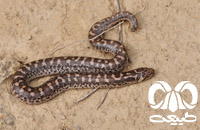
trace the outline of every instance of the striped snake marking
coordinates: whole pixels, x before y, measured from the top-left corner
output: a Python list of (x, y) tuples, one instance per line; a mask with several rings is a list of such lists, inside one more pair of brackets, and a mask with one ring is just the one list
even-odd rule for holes
[[(124, 46), (119, 42), (114, 40), (104, 39), (102, 35), (118, 24), (123, 21), (129, 21), (131, 25), (131, 31), (135, 31), (137, 27), (137, 21), (133, 14), (126, 11), (117, 13), (98, 22), (93, 25), (89, 31), (89, 36), (88, 34), (89, 41), (93, 47), (101, 51), (108, 52), (113, 54), (113, 58), (109, 59), (104, 59), (88, 57), (60, 57), (48, 58), (30, 62), (23, 65), (14, 73), (11, 85), (11, 91), (13, 95), (14, 95), (22, 101), (28, 104), (38, 104), (43, 103), (50, 100), (61, 93), (69, 89), (80, 88), (110, 88), (121, 87), (127, 85), (141, 82), (150, 78), (154, 76), (154, 70), (151, 68), (144, 67), (132, 70), (125, 72), (121, 72), (123, 69), (128, 58), (126, 50)], [(37, 87), (32, 87), (28, 84), (34, 79), (50, 75), (56, 75), (47, 81), (43, 84)]]

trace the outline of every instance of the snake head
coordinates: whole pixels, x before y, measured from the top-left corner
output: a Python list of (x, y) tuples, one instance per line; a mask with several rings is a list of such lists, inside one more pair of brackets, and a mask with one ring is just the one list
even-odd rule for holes
[(142, 67), (144, 68), (139, 68), (135, 70), (137, 71), (135, 72), (140, 73), (138, 78), (139, 78), (138, 82), (139, 82), (149, 79), (154, 76), (154, 69), (150, 68)]

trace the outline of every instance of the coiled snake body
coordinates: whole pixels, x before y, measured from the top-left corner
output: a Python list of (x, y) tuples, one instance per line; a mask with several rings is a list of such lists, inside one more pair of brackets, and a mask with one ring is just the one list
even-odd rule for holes
[[(103, 33), (104, 33), (116, 25), (123, 21), (129, 21), (131, 24), (131, 30), (134, 31), (137, 27), (137, 19), (130, 13), (125, 11), (123, 12), (117, 13), (94, 24), (91, 28), (89, 32), (89, 40), (93, 47), (105, 52), (110, 52), (115, 56), (111, 59), (103, 59), (87, 57), (59, 57), (43, 59), (25, 64), (16, 71), (13, 77), (11, 90), (14, 95), (23, 101), (28, 104), (39, 104), (45, 102), (49, 100), (68, 89), (77, 88), (103, 88), (120, 87), (127, 84), (131, 84), (140, 82), (150, 78), (154, 75), (154, 70), (150, 68), (145, 67), (136, 69), (126, 72), (119, 72), (123, 69), (128, 58), (127, 53), (124, 46), (117, 41), (105, 39), (102, 37)], [(57, 75), (38, 87), (32, 87), (28, 85), (29, 81), (42, 76), (46, 76), (49, 75)]]

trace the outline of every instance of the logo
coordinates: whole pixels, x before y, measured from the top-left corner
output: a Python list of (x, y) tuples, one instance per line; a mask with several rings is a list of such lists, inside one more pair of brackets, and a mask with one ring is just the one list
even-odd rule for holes
[[(172, 112), (174, 112), (178, 110), (191, 109), (195, 108), (198, 98), (198, 92), (195, 86), (189, 81), (183, 81), (178, 84), (175, 88), (174, 91), (166, 82), (162, 81), (158, 81), (152, 85), (149, 90), (148, 97), (150, 105), (153, 109), (161, 109), (165, 110), (167, 109)], [(196, 116), (192, 115), (189, 115), (188, 112), (186, 112), (184, 117), (180, 118), (182, 119), (179, 118), (175, 115), (168, 115), (166, 118), (160, 115), (154, 115), (150, 116), (150, 121), (155, 123), (159, 123), (166, 122), (171, 124), (169, 125), (183, 125), (183, 122), (195, 122), (196, 120)], [(192, 95), (192, 101), (189, 103), (188, 103), (184, 100), (181, 97), (181, 93), (186, 90), (188, 90)], [(155, 97), (155, 93), (159, 90), (163, 91), (165, 95), (165, 99), (162, 100), (158, 103), (156, 103), (154, 99)]]

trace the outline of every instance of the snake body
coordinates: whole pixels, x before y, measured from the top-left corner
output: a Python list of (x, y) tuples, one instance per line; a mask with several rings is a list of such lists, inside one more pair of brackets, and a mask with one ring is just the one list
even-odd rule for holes
[[(114, 57), (110, 59), (103, 59), (88, 57), (58, 57), (43, 59), (35, 61), (25, 64), (18, 69), (13, 76), (11, 88), (11, 93), (22, 101), (28, 104), (39, 104), (50, 100), (54, 97), (63, 92), (69, 89), (78, 88), (107, 88), (120, 87), (129, 84), (137, 83), (145, 80), (151, 78), (154, 74), (154, 70), (151, 68), (147, 68), (145, 67), (136, 69), (126, 72), (119, 72), (123, 69), (128, 57), (125, 48), (122, 44), (117, 41), (106, 39), (104, 39), (102, 35), (118, 24), (123, 21), (129, 21), (131, 24), (131, 31), (135, 31), (137, 27), (137, 21), (135, 17), (130, 13), (126, 11), (122, 11), (124, 12), (117, 13), (98, 22), (93, 25), (90, 30), (88, 35), (91, 45), (101, 51), (113, 53)], [(38, 87), (31, 87), (29, 84), (30, 81), (39, 77), (46, 76), (50, 75), (57, 75)]]

